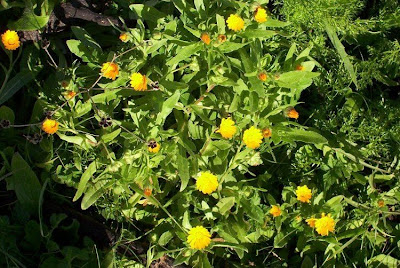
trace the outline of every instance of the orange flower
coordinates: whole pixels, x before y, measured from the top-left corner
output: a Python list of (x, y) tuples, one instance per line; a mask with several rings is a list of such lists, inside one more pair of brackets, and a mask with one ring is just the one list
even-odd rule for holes
[(308, 218), (310, 219), (306, 219), (307, 224), (312, 228), (316, 227), (315, 226), (316, 219), (314, 218)]
[(384, 199), (383, 201), (382, 199), (378, 201), (378, 206), (381, 208), (385, 206), (385, 204)]
[(300, 64), (301, 65), (297, 65), (295, 69), (299, 71), (302, 71), (306, 68)]
[(222, 34), (219, 34), (218, 36), (218, 40), (220, 43), (224, 43), (227, 39), (226, 35)]
[(267, 138), (271, 137), (272, 133), (272, 130), (269, 128), (264, 128), (262, 131), (263, 137), (266, 138)]
[(117, 64), (113, 62), (107, 62), (103, 64), (101, 71), (102, 75), (107, 78), (114, 80), (117, 78), (115, 77), (119, 75), (119, 68)]
[(289, 108), (287, 111), (287, 115), (289, 118), (298, 119), (299, 117), (299, 113), (293, 108)]
[(50, 119), (46, 118), (42, 123), (42, 130), (48, 134), (53, 134), (57, 132), (59, 124), (57, 121)]
[(282, 212), (281, 211), (280, 207), (275, 205), (272, 205), (272, 207), (269, 211), (269, 213), (273, 215), (273, 217), (277, 217), (281, 215)]
[(264, 82), (267, 80), (267, 76), (266, 73), (262, 72), (258, 74), (258, 79)]
[(144, 191), (144, 195), (148, 197), (152, 195), (152, 189), (148, 188), (145, 188)]
[(202, 33), (201, 36), (201, 40), (207, 45), (209, 45), (211, 41), (210, 37), (208, 33)]
[(76, 96), (76, 92), (72, 91), (66, 91), (65, 93), (65, 97), (69, 100), (75, 97)]
[(16, 50), (20, 45), (20, 41), (17, 32), (8, 30), (6, 32), (1, 35), (3, 46), (4, 44), (5, 49), (10, 50)]
[(128, 38), (128, 37), (127, 33), (123, 32), (125, 33), (121, 33), (119, 37), (119, 39), (123, 42), (127, 42)]

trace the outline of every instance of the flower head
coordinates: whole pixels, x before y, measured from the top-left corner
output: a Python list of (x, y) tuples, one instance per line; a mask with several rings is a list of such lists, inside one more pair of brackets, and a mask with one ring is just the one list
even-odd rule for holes
[(262, 23), (266, 21), (267, 21), (267, 13), (265, 9), (263, 7), (259, 6), (256, 10), (254, 14), (254, 18), (258, 23)]
[(145, 188), (144, 190), (144, 194), (147, 198), (148, 197), (152, 195), (152, 189), (150, 188)]
[(57, 121), (50, 119), (46, 118), (42, 123), (42, 130), (48, 134), (53, 134), (57, 132), (59, 124)]
[(317, 233), (323, 236), (327, 236), (329, 233), (330, 232), (334, 232), (335, 228), (335, 222), (329, 213), (326, 217), (325, 213), (322, 213), (321, 218), (315, 220), (315, 226)]
[(267, 80), (267, 74), (264, 72), (262, 72), (258, 74), (258, 79), (264, 82)]
[(302, 71), (306, 68), (302, 65), (300, 64), (296, 66), (295, 69), (299, 71)]
[(305, 185), (303, 186), (298, 186), (296, 191), (297, 199), (298, 200), (305, 203), (310, 203), (310, 200), (312, 196), (311, 190)]
[(248, 129), (244, 131), (243, 140), (243, 141), (246, 145), (248, 147), (252, 149), (256, 149), (257, 148), (261, 145), (263, 137), (261, 130), (256, 128), (253, 126)]
[(205, 248), (210, 244), (211, 240), (211, 235), (207, 229), (202, 226), (198, 226), (191, 228), (188, 235), (187, 242), (190, 246), (193, 249), (197, 249), (201, 250)]
[(315, 226), (316, 219), (312, 217), (313, 218), (306, 219), (307, 224), (312, 228), (316, 227)]
[(196, 189), (204, 193), (205, 194), (210, 194), (216, 190), (218, 186), (218, 180), (216, 176), (210, 172), (206, 171), (207, 172), (201, 172), (199, 177), (197, 178), (196, 185)]
[(104, 77), (114, 80), (115, 80), (119, 73), (119, 69), (117, 64), (112, 62), (107, 62), (102, 65), (101, 73), (102, 73)]
[(281, 215), (282, 212), (281, 211), (280, 207), (275, 205), (272, 205), (272, 207), (269, 211), (269, 213), (273, 215), (273, 217), (277, 217)]
[(236, 128), (235, 123), (231, 118), (223, 118), (220, 125), (219, 130), (216, 131), (216, 132), (221, 134), (221, 136), (225, 138), (230, 139), (233, 137), (236, 132)]
[(3, 46), (8, 50), (16, 50), (20, 45), (19, 37), (17, 33), (18, 32), (7, 30), (6, 32), (1, 35)]
[(265, 128), (262, 130), (262, 134), (264, 138), (270, 138), (272, 135), (272, 130), (269, 128)]
[(139, 91), (143, 91), (147, 90), (147, 80), (146, 76), (139, 73), (133, 73), (131, 76), (131, 86), (135, 89), (133, 90)]
[(299, 113), (292, 107), (293, 108), (289, 108), (286, 113), (287, 117), (295, 119), (298, 119), (299, 117)]
[(220, 43), (224, 43), (227, 39), (226, 35), (222, 34), (219, 34), (218, 36), (218, 40)]
[(66, 99), (70, 100), (74, 98), (76, 96), (76, 92), (71, 90), (70, 91), (66, 91), (64, 94), (66, 98)]
[(380, 199), (378, 202), (378, 207), (382, 208), (383, 206), (384, 208), (385, 204), (384, 200)]
[(160, 148), (161, 147), (159, 143), (154, 140), (150, 140), (147, 145), (148, 151), (152, 153), (155, 153), (159, 152)]
[(212, 42), (211, 41), (209, 34), (204, 32), (204, 33), (201, 34), (201, 40), (207, 45), (208, 45)]
[(125, 33), (121, 33), (119, 37), (120, 40), (125, 43), (126, 42), (128, 41), (128, 34), (124, 32)]
[(235, 14), (231, 14), (226, 21), (229, 29), (235, 31), (239, 31), (243, 29), (244, 27), (244, 21), (239, 15)]

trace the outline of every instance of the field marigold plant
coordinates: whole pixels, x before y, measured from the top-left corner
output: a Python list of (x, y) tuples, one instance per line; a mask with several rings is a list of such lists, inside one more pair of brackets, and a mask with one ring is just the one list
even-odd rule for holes
[(334, 232), (335, 230), (335, 223), (334, 219), (332, 219), (330, 214), (326, 215), (324, 214), (326, 213), (322, 213), (321, 218), (315, 220), (315, 228), (318, 234), (323, 235), (321, 236), (326, 236), (330, 233), (328, 232)]
[(20, 42), (19, 37), (16, 31), (7, 30), (6, 32), (1, 35), (3, 46), (8, 50), (15, 50), (20, 46)]
[(116, 78), (119, 74), (119, 68), (117, 64), (113, 62), (108, 62), (103, 64), (101, 71), (104, 77), (114, 80), (116, 79)]
[(239, 31), (243, 29), (244, 27), (244, 21), (239, 15), (235, 14), (231, 14), (226, 21), (229, 29), (235, 31)]
[(139, 91), (143, 91), (147, 90), (147, 80), (146, 76), (139, 73), (133, 73), (131, 76), (131, 81), (130, 83), (134, 90)]
[(149, 152), (152, 153), (158, 153), (160, 151), (161, 145), (156, 141), (152, 140), (148, 142), (147, 147)]
[(125, 33), (121, 33), (119, 37), (119, 39), (123, 42), (127, 42), (128, 40), (128, 34), (124, 32)]
[(48, 134), (53, 134), (57, 132), (58, 131), (59, 123), (55, 120), (46, 118), (42, 123), (42, 127), (41, 125), (42, 130)]
[(312, 196), (311, 190), (306, 186), (308, 185), (303, 185), (305, 186), (298, 186), (296, 190), (297, 200), (304, 203), (310, 203), (310, 200)]
[(260, 6), (261, 7), (257, 7), (256, 12), (255, 10), (254, 18), (258, 23), (262, 23), (266, 21), (267, 21), (267, 13), (265, 9), (264, 8)]
[(223, 118), (221, 121), (221, 123), (219, 129), (218, 128), (217, 133), (220, 133), (222, 137), (229, 139), (230, 139), (235, 135), (236, 131), (237, 127), (236, 129), (235, 122), (230, 118)]
[(261, 130), (253, 126), (248, 129), (244, 131), (243, 137), (243, 141), (247, 147), (251, 148), (252, 149), (257, 149), (261, 145), (263, 138), (263, 136)]
[(210, 244), (211, 240), (211, 235), (207, 229), (202, 226), (198, 226), (191, 228), (188, 234), (187, 241), (191, 248), (201, 250), (205, 248)]
[(204, 32), (204, 33), (201, 34), (201, 40), (207, 45), (209, 45), (211, 43), (211, 39), (209, 34)]
[(196, 189), (200, 191), (205, 194), (210, 194), (216, 190), (219, 184), (218, 183), (218, 179), (215, 175), (208, 171), (204, 172), (201, 172), (199, 176), (196, 181)]
[(270, 214), (274, 216), (272, 217), (277, 217), (281, 215), (282, 213), (282, 212), (279, 206), (275, 205), (272, 205), (272, 207), (269, 211)]

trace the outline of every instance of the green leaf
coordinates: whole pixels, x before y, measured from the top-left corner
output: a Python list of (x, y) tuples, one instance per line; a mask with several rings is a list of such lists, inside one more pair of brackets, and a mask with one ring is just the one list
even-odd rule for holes
[(201, 49), (202, 45), (200, 42), (196, 42), (196, 43), (186, 46), (177, 51), (177, 55), (168, 61), (167, 62), (166, 64), (170, 66), (177, 64), (183, 60), (188, 59), (190, 59), (195, 53)]
[(78, 186), (77, 191), (73, 199), (73, 202), (77, 201), (82, 195), (90, 178), (91, 178), (96, 171), (97, 170), (96, 165), (96, 161), (93, 161), (88, 167), (84, 173), (83, 174), (81, 178)]
[(210, 142), (207, 147), (202, 154), (202, 156), (211, 156), (216, 155), (218, 151), (223, 151), (228, 149), (232, 146), (231, 142), (224, 140), (216, 140)]
[(291, 24), (289, 22), (285, 22), (268, 18), (267, 21), (262, 24), (263, 25), (267, 27), (285, 27)]
[(99, 181), (99, 182), (92, 186), (85, 194), (82, 200), (81, 207), (82, 211), (87, 209), (92, 205), (102, 196), (103, 196), (110, 186), (112, 186), (112, 182)]
[(400, 260), (397, 259), (389, 255), (381, 254), (378, 255), (368, 260), (368, 267), (373, 267), (392, 268), (396, 268), (400, 266)]
[(304, 89), (311, 85), (312, 83), (312, 79), (319, 76), (320, 75), (319, 73), (304, 71), (290, 71), (292, 72), (287, 72), (280, 75), (278, 80), (276, 81), (278, 85), (285, 88), (298, 89)]
[(116, 130), (110, 133), (109, 133), (102, 135), (101, 139), (104, 143), (108, 143), (112, 141), (120, 134), (121, 130), (121, 128), (120, 128)]
[(235, 203), (235, 197), (226, 197), (224, 198), (223, 198), (218, 202), (216, 206), (218, 207), (219, 211), (222, 215), (224, 215), (231, 210)]
[(161, 112), (157, 115), (156, 124), (158, 125), (162, 125), (167, 117), (172, 111), (174, 107), (177, 103), (180, 97), (180, 90), (179, 92), (178, 90), (162, 104)]
[(9, 99), (19, 90), (30, 82), (36, 77), (39, 72), (41, 68), (41, 66), (36, 66), (32, 71), (28, 70), (23, 70), (16, 74), (13, 78), (9, 80), (3, 89), (0, 93), (0, 105), (7, 101)]
[(77, 26), (76, 26), (71, 27), (71, 28), (75, 36), (85, 45), (101, 51), (102, 50), (100, 45), (94, 40), (86, 30), (82, 28)]
[(309, 256), (305, 256), (301, 265), (301, 268), (309, 268), (314, 267), (314, 263), (312, 261)]
[(218, 47), (219, 51), (223, 53), (229, 53), (237, 50), (247, 45), (249, 43), (238, 43), (227, 41), (225, 42), (219, 46)]
[(292, 142), (299, 141), (307, 143), (316, 144), (327, 144), (328, 142), (326, 138), (320, 134), (316, 132), (308, 130), (297, 129), (289, 128), (276, 127), (272, 130), (274, 130), (276, 135), (280, 136), (282, 140), (292, 143)]
[(5, 119), (5, 120), (9, 120), (11, 124), (14, 124), (15, 117), (14, 112), (13, 110), (6, 106), (1, 106), (0, 109), (0, 120)]
[(177, 155), (177, 163), (178, 173), (181, 180), (181, 184), (180, 191), (183, 191), (187, 186), (190, 179), (189, 167), (188, 160), (186, 156), (186, 151), (183, 146), (179, 145), (178, 144), (178, 149), (179, 153)]
[(165, 14), (159, 11), (153, 7), (147, 5), (139, 4), (133, 4), (128, 7), (137, 14), (134, 14), (137, 16), (136, 19), (139, 18), (145, 21), (151, 21), (156, 23), (158, 20), (166, 16)]
[(173, 237), (173, 236), (172, 232), (168, 231), (162, 234), (158, 240), (158, 244), (161, 246), (165, 246)]
[(12, 159), (11, 165), (13, 176), (7, 179), (8, 184), (11, 184), (12, 189), (14, 189), (18, 200), (21, 204), (28, 212), (33, 213), (38, 212), (38, 208), (41, 189), (40, 182), (28, 163), (23, 159), (19, 153), (15, 153)]
[(21, 18), (16, 21), (8, 23), (8, 28), (11, 29), (18, 31), (31, 31), (40, 29), (44, 27), (48, 22), (50, 16), (46, 15), (42, 16), (38, 16), (34, 14), (32, 10), (26, 8)]
[(98, 53), (96, 49), (91, 49), (83, 44), (80, 40), (76, 40), (72, 39), (71, 40), (67, 40), (67, 45), (71, 52), (81, 59), (86, 62), (97, 62), (98, 57)]
[(350, 60), (350, 58), (346, 52), (344, 47), (342, 43), (340, 41), (338, 37), (335, 29), (327, 22), (325, 22), (325, 25), (326, 31), (330, 39), (338, 53), (342, 60), (344, 64), (344, 65), (357, 89), (358, 89), (358, 85), (357, 78), (354, 68)]
[(226, 24), (225, 26), (225, 21), (224, 17), (218, 14), (216, 14), (216, 18), (218, 31), (218, 34), (225, 34)]
[(240, 35), (244, 37), (245, 38), (259, 38), (264, 39), (269, 38), (277, 34), (276, 33), (276, 32), (271, 30), (255, 29), (249, 29), (247, 30)]

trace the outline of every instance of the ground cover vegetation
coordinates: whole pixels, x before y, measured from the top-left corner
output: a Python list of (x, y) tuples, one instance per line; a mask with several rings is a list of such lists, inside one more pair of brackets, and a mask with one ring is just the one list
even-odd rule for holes
[(309, 1), (291, 0), (227, 1), (223, 0), (105, 1), (74, 0), (68, 1), (43, 0), (17, 1), (1, 0), (0, 5), (1, 18), (0, 159), (0, 266), (6, 267), (398, 267), (400, 263), (399, 159), (400, 101), (400, 6), (398, 1), (321, 0)]

